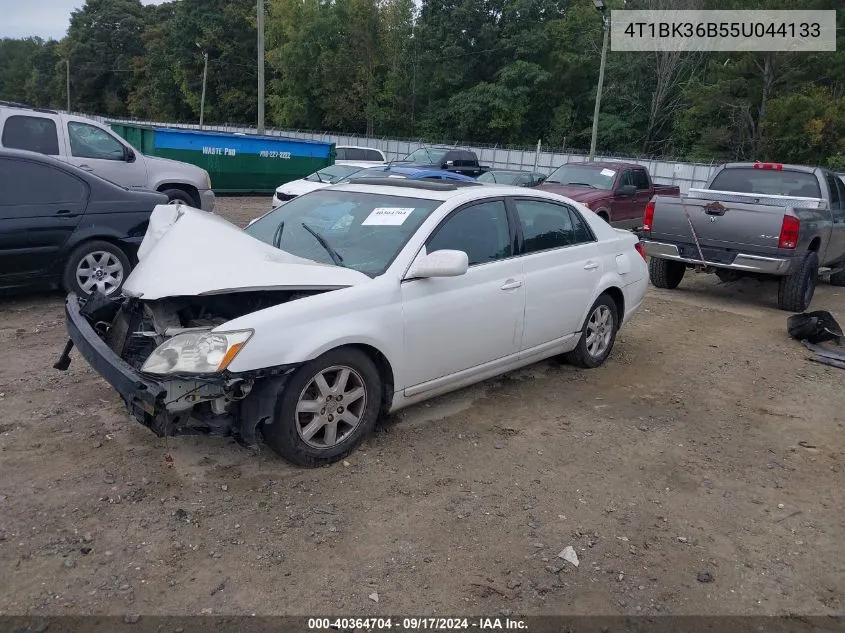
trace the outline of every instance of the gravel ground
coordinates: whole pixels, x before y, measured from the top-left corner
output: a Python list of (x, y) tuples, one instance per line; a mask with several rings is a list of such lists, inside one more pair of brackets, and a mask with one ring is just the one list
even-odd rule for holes
[[(691, 275), (676, 292), (650, 289), (642, 310), (622, 332), (607, 366), (587, 372), (549, 361), (412, 408), (385, 422), (346, 462), (313, 471), (292, 467), (265, 448), (254, 454), (230, 440), (200, 437), (162, 440), (128, 418), (117, 395), (77, 354), (68, 373), (51, 369), (65, 340), (61, 295), (45, 293), (0, 298), (0, 567), (3, 571), (0, 614), (429, 614), (841, 614), (845, 589), (843, 475), (845, 394), (841, 370), (810, 363), (803, 348), (786, 336), (786, 314), (775, 309), (776, 285), (756, 282), (719, 283), (713, 276)], [(219, 212), (241, 224), (269, 209), (268, 198), (219, 198)], [(845, 318), (845, 291), (822, 284), (812, 306)], [(581, 562), (577, 568), (557, 556), (570, 545)]]

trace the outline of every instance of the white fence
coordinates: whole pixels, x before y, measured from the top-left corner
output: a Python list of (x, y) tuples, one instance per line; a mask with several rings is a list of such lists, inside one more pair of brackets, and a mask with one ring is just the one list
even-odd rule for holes
[[(536, 166), (538, 171), (548, 173), (565, 163), (587, 161), (587, 155), (573, 153), (474, 146), (470, 144), (456, 143), (454, 145), (475, 151), (481, 164), (495, 168), (532, 169)], [(678, 186), (684, 194), (690, 187), (703, 187), (718, 164), (675, 162), (645, 158), (610, 156), (597, 156), (595, 160), (636, 163), (647, 167), (655, 183)], [(400, 159), (426, 144), (421, 141), (381, 138), (373, 138), (324, 132), (277, 129), (268, 128), (264, 131), (266, 135), (333, 142), (337, 145), (351, 145), (375, 148), (381, 150), (389, 160)], [(195, 124), (180, 124), (92, 117), (104, 122), (110, 121), (122, 123), (162, 127), (173, 127), (198, 130), (199, 126)], [(223, 125), (204, 125), (203, 131), (254, 134), (257, 128), (245, 126)]]

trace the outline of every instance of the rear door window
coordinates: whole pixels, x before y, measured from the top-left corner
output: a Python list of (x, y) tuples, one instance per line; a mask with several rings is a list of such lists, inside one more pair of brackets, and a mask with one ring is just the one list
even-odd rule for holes
[(813, 173), (793, 171), (779, 171), (772, 169), (757, 169), (750, 167), (724, 168), (714, 179), (709, 188), (710, 190), (744, 193), (820, 198), (821, 194), (817, 178)]
[(523, 253), (527, 254), (557, 248), (565, 247), (592, 241), (595, 239), (585, 222), (576, 211), (567, 206), (545, 201), (530, 199), (515, 199), (514, 203), (523, 233)]
[(83, 202), (87, 195), (87, 184), (64, 171), (52, 166), (25, 160), (5, 158), (0, 160), (0, 206), (32, 205)]
[(60, 155), (56, 123), (52, 119), (43, 117), (15, 115), (7, 118), (3, 131), (2, 140), (3, 147), (32, 151), (50, 155)]
[(637, 190), (649, 190), (649, 180), (645, 170), (639, 169), (631, 171), (633, 183), (636, 186)]

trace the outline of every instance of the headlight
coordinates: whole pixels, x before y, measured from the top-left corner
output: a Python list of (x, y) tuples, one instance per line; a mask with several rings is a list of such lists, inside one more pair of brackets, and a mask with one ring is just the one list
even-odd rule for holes
[(253, 330), (244, 330), (229, 332), (190, 332), (175, 336), (161, 344), (148, 358), (142, 367), (141, 372), (160, 375), (184, 373), (215, 373), (223, 371), (231, 362), (253, 334)]

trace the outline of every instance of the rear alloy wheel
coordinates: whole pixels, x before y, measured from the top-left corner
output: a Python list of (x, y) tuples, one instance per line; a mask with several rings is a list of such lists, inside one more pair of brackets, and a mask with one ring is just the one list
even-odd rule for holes
[(591, 308), (583, 328), (578, 344), (575, 349), (567, 354), (566, 358), (571, 364), (585, 368), (594, 368), (600, 366), (608, 357), (614, 345), (619, 325), (616, 304), (610, 296), (604, 294), (599, 297)]
[(273, 422), (263, 424), (262, 432), (269, 445), (284, 458), (298, 465), (317, 466), (334, 462), (349, 454), (373, 429), (381, 407), (382, 385), (378, 371), (371, 359), (358, 349), (341, 348), (326, 353), (304, 365), (294, 373), (279, 395)]
[(81, 297), (86, 297), (95, 292), (100, 292), (108, 296), (117, 296), (130, 270), (131, 265), (127, 256), (120, 248), (108, 242), (96, 240), (82, 244), (72, 252), (67, 261), (63, 277), (63, 285), (66, 291), (75, 293)]

